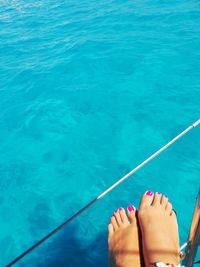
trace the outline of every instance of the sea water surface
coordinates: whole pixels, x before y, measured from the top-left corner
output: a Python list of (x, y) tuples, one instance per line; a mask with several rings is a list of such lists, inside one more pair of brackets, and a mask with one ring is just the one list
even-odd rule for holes
[[(4, 266), (16, 256), (50, 231), (99, 194), (123, 175), (200, 117), (200, 2), (195, 0), (156, 1), (105, 0), (99, 1), (71, 0), (65, 1), (0, 0), (0, 266)], [(62, 231), (28, 256), (15, 266), (30, 267), (100, 267), (107, 266), (107, 226), (110, 216), (117, 207), (125, 207), (131, 203), (138, 207), (141, 194), (148, 189), (162, 192), (170, 198), (178, 215), (181, 243), (186, 240), (200, 180), (200, 128), (197, 127), (157, 158), (71, 223)]]

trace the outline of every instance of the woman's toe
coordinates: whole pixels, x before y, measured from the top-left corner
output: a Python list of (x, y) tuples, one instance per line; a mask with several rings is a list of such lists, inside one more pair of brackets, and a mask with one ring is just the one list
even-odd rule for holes
[(113, 225), (110, 223), (108, 226), (108, 236), (109, 238), (113, 235), (114, 231)]
[(114, 215), (111, 217), (110, 225), (111, 223), (115, 232), (116, 231), (117, 231), (119, 227), (118, 228), (118, 224)]
[(164, 208), (165, 209), (166, 209), (168, 202), (168, 197), (165, 195), (163, 195), (161, 200), (161, 204)]
[(122, 219), (119, 212), (119, 209), (115, 211), (114, 214), (116, 221), (119, 227), (122, 223)]
[(153, 198), (152, 206), (156, 206), (157, 207), (161, 205), (161, 196), (162, 196), (160, 192), (156, 192), (154, 195), (154, 200)]
[(123, 208), (119, 208), (119, 215), (120, 213), (122, 223), (126, 225), (128, 224), (128, 218), (126, 214), (124, 209)]
[(166, 212), (170, 215), (172, 211), (172, 205), (169, 201), (166, 207)]
[(128, 217), (131, 223), (135, 222), (136, 220), (136, 208), (134, 206), (130, 205), (129, 205), (127, 209), (128, 215)]
[(142, 209), (146, 207), (151, 206), (154, 196), (154, 193), (153, 192), (149, 190), (150, 191), (146, 191), (144, 195), (142, 196), (140, 204), (140, 209)]
[(172, 208), (170, 215), (171, 216), (175, 218), (177, 217), (176, 213)]
[(160, 192), (156, 192), (154, 195), (154, 197), (152, 205), (153, 206), (157, 207), (160, 206), (161, 202), (161, 198), (162, 196)]

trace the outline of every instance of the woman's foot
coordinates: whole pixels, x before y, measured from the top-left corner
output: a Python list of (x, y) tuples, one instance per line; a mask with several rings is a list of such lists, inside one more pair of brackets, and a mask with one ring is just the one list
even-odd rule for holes
[(159, 262), (169, 263), (174, 264), (178, 264), (180, 260), (179, 242), (178, 227), (176, 216), (175, 212), (172, 209), (172, 205), (168, 200), (167, 196), (163, 196), (159, 193), (155, 193), (155, 196), (152, 191), (147, 191), (143, 196), (141, 200), (140, 207), (138, 213), (139, 221), (142, 233), (142, 237), (143, 253), (146, 267), (153, 266), (152, 263)]
[(140, 263), (139, 242), (138, 239), (138, 229), (136, 219), (136, 210), (133, 206), (129, 206), (127, 210), (128, 210), (128, 218), (125, 211), (123, 208), (118, 209), (111, 218), (110, 224), (108, 226), (108, 237), (109, 257), (109, 261), (110, 267), (137, 267), (141, 266)]

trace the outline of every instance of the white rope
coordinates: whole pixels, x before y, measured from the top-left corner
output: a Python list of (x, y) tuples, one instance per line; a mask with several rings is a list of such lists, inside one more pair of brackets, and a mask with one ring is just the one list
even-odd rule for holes
[(190, 241), (188, 241), (184, 243), (180, 248), (181, 252), (183, 250), (188, 246), (189, 242)]
[(106, 190), (101, 194), (97, 197), (97, 199), (101, 199), (103, 197), (111, 191), (125, 180), (128, 178), (145, 165), (157, 156), (162, 152), (165, 150), (179, 139), (188, 132), (192, 129), (199, 125), (200, 123), (200, 119), (199, 119), (190, 126), (182, 132), (179, 135), (174, 138), (164, 146), (157, 151), (144, 161), (135, 168), (120, 179)]

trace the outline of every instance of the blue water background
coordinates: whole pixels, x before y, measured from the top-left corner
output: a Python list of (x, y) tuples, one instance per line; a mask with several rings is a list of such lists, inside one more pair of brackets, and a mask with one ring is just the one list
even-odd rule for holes
[[(193, 122), (199, 118), (200, 110), (200, 2), (195, 0), (155, 1), (113, 1), (109, 0), (95, 1), (66, 1), (0, 0), (0, 7), (0, 191), (0, 267), (4, 265), (75, 212)], [(178, 214), (181, 242), (186, 241), (196, 196), (199, 187), (200, 159), (199, 139), (200, 128), (196, 128), (131, 178), (91, 208), (48, 242), (32, 253), (15, 266), (41, 267), (70, 266), (77, 267), (107, 266), (107, 226), (111, 213), (119, 206), (125, 207), (131, 203), (138, 206), (141, 194), (148, 189), (162, 192), (168, 195)]]

